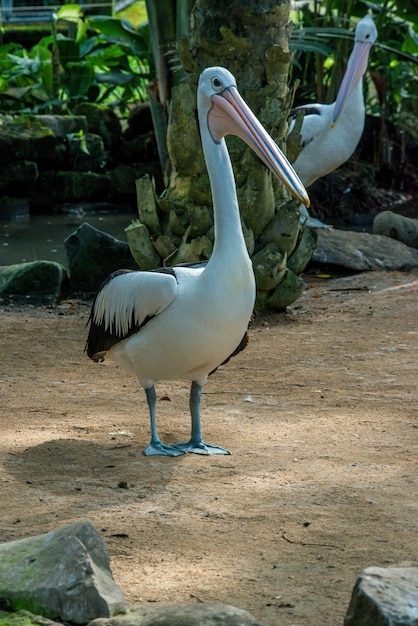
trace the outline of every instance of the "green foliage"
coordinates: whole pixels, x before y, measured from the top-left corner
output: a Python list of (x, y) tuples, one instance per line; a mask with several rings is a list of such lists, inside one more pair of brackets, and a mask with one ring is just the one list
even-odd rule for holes
[(135, 0), (133, 3), (115, 15), (120, 19), (127, 21), (132, 25), (136, 27), (142, 24), (148, 20), (147, 12), (145, 5), (145, 0)]
[(418, 111), (418, 83), (417, 79), (418, 57), (418, 25), (416, 21), (416, 0), (377, 0), (373, 3), (353, 0), (329, 0), (323, 3), (311, 3), (303, 5), (301, 9), (290, 13), (295, 24), (290, 43), (294, 53), (294, 77), (300, 79), (300, 86), (297, 93), (298, 103), (311, 101), (332, 102), (335, 98), (353, 43), (353, 32), (357, 23), (367, 12), (371, 13), (378, 30), (378, 40), (374, 45), (370, 58), (366, 94), (366, 105), (369, 113), (380, 115), (396, 124), (400, 120), (406, 120), (409, 115)]
[(0, 47), (0, 111), (4, 113), (69, 113), (81, 101), (101, 103), (118, 108), (123, 114), (129, 103), (147, 99), (147, 85), (155, 71), (149, 41), (149, 29), (146, 23), (136, 28), (122, 20), (102, 15), (86, 16), (79, 5), (63, 5), (53, 17), (51, 23), (51, 35), (44, 37), (28, 51), (20, 44), (9, 43)]
[(161, 167), (164, 176), (168, 183), (168, 173), (170, 169), (170, 162), (166, 142), (168, 119), (168, 103), (171, 99), (171, 91), (172, 87), (179, 84), (184, 78), (184, 73), (177, 52), (177, 46), (180, 40), (188, 34), (189, 20), (194, 0), (145, 0), (150, 29), (150, 45), (152, 49), (155, 67), (157, 90), (150, 90), (150, 102)]

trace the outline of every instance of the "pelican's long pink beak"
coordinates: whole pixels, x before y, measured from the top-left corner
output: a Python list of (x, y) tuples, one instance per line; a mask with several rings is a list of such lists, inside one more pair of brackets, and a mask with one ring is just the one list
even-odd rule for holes
[(334, 109), (331, 126), (336, 124), (344, 108), (346, 102), (351, 93), (359, 81), (365, 73), (367, 68), (369, 55), (373, 42), (368, 42), (356, 41), (348, 62), (346, 71), (339, 90), (337, 96)]
[(271, 137), (264, 128), (240, 95), (235, 86), (230, 86), (218, 94), (212, 96), (212, 107), (209, 112), (208, 117), (209, 130), (215, 141), (220, 141), (226, 134), (235, 134), (247, 143), (274, 175), (278, 177), (292, 194), (307, 207), (311, 206), (310, 201), (306, 190), (290, 163)]

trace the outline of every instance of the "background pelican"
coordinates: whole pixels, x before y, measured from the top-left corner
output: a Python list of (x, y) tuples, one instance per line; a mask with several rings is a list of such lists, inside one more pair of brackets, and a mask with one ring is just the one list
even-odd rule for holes
[[(292, 112), (294, 116), (301, 110), (305, 112), (301, 130), (300, 142), (301, 150), (293, 165), (305, 187), (309, 187), (314, 182), (337, 168), (349, 159), (357, 146), (363, 132), (365, 120), (365, 110), (362, 80), (367, 68), (370, 50), (377, 38), (377, 30), (371, 17), (367, 14), (358, 24), (355, 30), (355, 43), (335, 102), (329, 105), (317, 103), (294, 108)], [(301, 209), (302, 221), (307, 221), (308, 226), (325, 227), (323, 223), (310, 217), (306, 209), (302, 204)], [(295, 119), (290, 124), (290, 133), (294, 126)]]
[[(215, 67), (204, 70), (200, 77), (198, 88), (198, 112), (202, 144), (212, 192), (215, 230), (215, 238), (212, 256), (204, 267), (180, 266), (153, 271), (120, 271), (110, 276), (100, 289), (93, 304), (86, 348), (89, 358), (100, 361), (106, 353), (123, 368), (137, 377), (145, 391), (151, 420), (151, 444), (143, 451), (147, 455), (179, 455), (185, 451), (203, 454), (230, 453), (223, 448), (202, 442), (200, 420), (200, 399), (203, 386), (209, 374), (227, 359), (240, 346), (253, 310), (256, 292), (254, 274), (243, 236), (232, 168), (224, 137), (230, 132), (243, 139), (301, 202), (310, 205), (306, 191), (287, 160), (247, 106), (237, 91), (234, 77), (225, 68)], [(183, 379), (191, 381), (190, 408), (192, 425), (190, 441), (172, 446), (164, 445), (158, 437), (155, 417), (156, 395), (154, 384), (157, 380)]]

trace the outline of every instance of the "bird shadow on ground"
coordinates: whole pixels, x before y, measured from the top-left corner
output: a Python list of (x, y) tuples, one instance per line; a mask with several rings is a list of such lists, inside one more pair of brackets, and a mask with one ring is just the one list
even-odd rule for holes
[(105, 445), (90, 441), (71, 439), (55, 439), (27, 448), (22, 452), (9, 453), (5, 460), (4, 466), (8, 474), (21, 484), (25, 483), (30, 487), (51, 495), (60, 495), (73, 492), (75, 499), (80, 503), (84, 500), (91, 508), (95, 503), (102, 508), (106, 502), (110, 504), (119, 501), (122, 493), (125, 499), (154, 496), (163, 491), (171, 478), (173, 460), (167, 457), (145, 457), (142, 453), (142, 449), (131, 443), (121, 443), (115, 439), (114, 445)]

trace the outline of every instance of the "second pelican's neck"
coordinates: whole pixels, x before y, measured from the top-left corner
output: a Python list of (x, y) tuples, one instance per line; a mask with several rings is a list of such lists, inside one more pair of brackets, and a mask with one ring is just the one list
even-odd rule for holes
[[(363, 93), (363, 80), (361, 76), (346, 99), (343, 109), (335, 126), (335, 128), (341, 128), (341, 126), (347, 127), (347, 124), (353, 124), (357, 128), (359, 125), (364, 126), (365, 107)], [(334, 109), (337, 103), (338, 97), (337, 95), (337, 99), (330, 110), (331, 120), (332, 118)]]
[(363, 93), (363, 77), (361, 77), (356, 84), (347, 99), (345, 107), (345, 113), (348, 117), (354, 115), (361, 118), (364, 114), (365, 109)]

